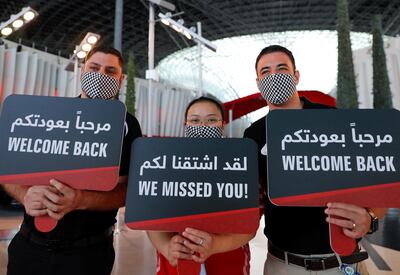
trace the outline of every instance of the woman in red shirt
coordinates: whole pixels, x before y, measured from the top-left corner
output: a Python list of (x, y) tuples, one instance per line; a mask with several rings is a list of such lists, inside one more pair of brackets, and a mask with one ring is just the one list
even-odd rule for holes
[[(181, 234), (170, 232), (163, 232), (149, 231), (148, 236), (157, 250), (157, 275), (178, 275), (177, 264), (179, 259), (192, 260), (202, 264), (202, 274), (213, 275), (229, 274), (230, 275), (248, 275), (250, 272), (250, 252), (248, 241), (253, 238), (255, 234), (214, 234), (190, 228), (188, 228)], [(189, 103), (185, 113), (185, 137), (200, 138), (222, 138), (225, 124), (224, 119), (224, 109), (222, 104), (218, 101), (209, 97), (201, 97)]]

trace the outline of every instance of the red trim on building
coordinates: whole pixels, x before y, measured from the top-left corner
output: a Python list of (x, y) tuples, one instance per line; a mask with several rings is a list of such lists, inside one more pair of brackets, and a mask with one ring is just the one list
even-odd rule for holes
[[(264, 100), (259, 92), (257, 93), (231, 101), (224, 103), (224, 105), (226, 112), (225, 116), (227, 121), (229, 117), (229, 110), (233, 111), (232, 121), (233, 120), (237, 119), (261, 108), (267, 106), (266, 101)], [(306, 91), (298, 91), (299, 95), (305, 97), (309, 100), (313, 102), (327, 105), (332, 107), (336, 106), (336, 99), (327, 94), (319, 91), (313, 90), (308, 90)]]

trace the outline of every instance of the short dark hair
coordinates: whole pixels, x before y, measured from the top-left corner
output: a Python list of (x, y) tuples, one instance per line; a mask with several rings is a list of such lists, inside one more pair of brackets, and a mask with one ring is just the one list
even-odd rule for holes
[(111, 54), (117, 57), (119, 61), (121, 68), (123, 68), (123, 63), (124, 63), (122, 55), (118, 50), (112, 47), (105, 45), (101, 44), (97, 46), (96, 46), (89, 51), (85, 58), (84, 64), (85, 63), (86, 63), (88, 59), (90, 59), (91, 56), (97, 52), (101, 52), (107, 54)]
[(279, 45), (271, 45), (262, 49), (260, 53), (258, 55), (256, 59), (255, 65), (256, 73), (257, 71), (257, 67), (258, 63), (262, 56), (264, 56), (264, 55), (276, 52), (281, 52), (286, 54), (290, 59), (293, 65), (294, 70), (296, 70), (295, 60), (293, 55), (291, 51), (284, 47)]
[(220, 110), (222, 117), (223, 120), (225, 120), (225, 109), (223, 103), (218, 100), (218, 99), (208, 96), (203, 96), (201, 97), (200, 97), (191, 101), (188, 105), (185, 111), (185, 122), (187, 117), (188, 111), (190, 108), (192, 106), (197, 103), (202, 102), (210, 102), (214, 104)]

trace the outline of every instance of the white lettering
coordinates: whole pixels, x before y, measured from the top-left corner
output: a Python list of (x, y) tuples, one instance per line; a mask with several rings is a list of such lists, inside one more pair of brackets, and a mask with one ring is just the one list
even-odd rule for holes
[(284, 156), (286, 155), (282, 156), (284, 170), (286, 171), (288, 170), (292, 171), (294, 170), (295, 160), (294, 156)]
[(396, 172), (396, 170), (394, 164), (393, 165), (394, 157), (392, 156), (375, 156), (377, 157), (371, 156), (356, 156), (357, 169), (358, 171), (375, 172)]
[(139, 181), (139, 195), (142, 196), (142, 195), (149, 196), (157, 196), (157, 186), (158, 182), (156, 181)]
[(164, 181), (162, 188), (162, 196), (188, 197), (210, 197), (212, 193), (212, 185), (207, 182), (177, 182), (169, 181), (171, 182)]
[(103, 143), (93, 142), (92, 143), (88, 142), (83, 142), (76, 141), (74, 145), (73, 155), (83, 156), (96, 157), (107, 157), (107, 154), (106, 149), (108, 145), (107, 143)]
[(233, 198), (240, 199), (244, 197), (242, 196), (248, 197), (247, 190), (247, 184), (239, 183), (216, 183), (217, 185), (218, 193), (218, 197), (221, 198)]
[(70, 141), (61, 140), (37, 139), (33, 140), (32, 138), (21, 138), (9, 137), (8, 151), (18, 152), (22, 152), (40, 154), (68, 155)]
[(282, 161), (283, 169), (286, 171), (352, 171), (351, 164), (351, 157), (349, 156), (303, 156), (295, 155), (297, 156), (289, 155), (282, 155)]

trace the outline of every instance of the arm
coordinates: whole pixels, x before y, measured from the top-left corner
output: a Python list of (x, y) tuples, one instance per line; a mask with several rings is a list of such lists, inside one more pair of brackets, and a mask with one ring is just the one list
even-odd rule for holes
[(104, 211), (116, 209), (125, 205), (128, 177), (126, 176), (119, 176), (118, 182), (116, 186), (113, 190), (104, 192), (105, 191), (96, 191), (80, 190), (82, 195), (81, 196), (81, 200), (78, 202), (77, 209), (91, 210)]
[(11, 184), (4, 184), (3, 187), (4, 189), (9, 195), (22, 204), (24, 204), (24, 198), (26, 193), (30, 186), (19, 185)]
[[(347, 236), (351, 238), (360, 238), (366, 235), (370, 228), (371, 222), (371, 218), (366, 209), (362, 207), (355, 205), (344, 203), (328, 203), (328, 208), (324, 210), (326, 214), (336, 216), (340, 218), (331, 217), (327, 217), (326, 220), (329, 223), (337, 225), (343, 228), (343, 233)], [(382, 218), (385, 214), (387, 210), (386, 208), (373, 208), (372, 211), (376, 214), (378, 218)]]
[(197, 262), (203, 262), (209, 257), (214, 254), (231, 251), (240, 247), (247, 243), (255, 236), (255, 232), (250, 234), (213, 234), (198, 230), (190, 228), (186, 228), (182, 235), (189, 240), (184, 240), (184, 245), (191, 249), (199, 254), (193, 254), (192, 259)]
[(181, 235), (170, 232), (148, 231), (147, 230), (147, 234), (153, 245), (157, 250), (160, 253), (169, 261), (172, 266), (176, 266), (178, 259), (186, 259), (190, 260), (192, 255), (192, 251), (183, 245), (185, 239)]
[(117, 185), (113, 190), (105, 192), (74, 189), (54, 179), (50, 180), (50, 185), (55, 188), (56, 192), (52, 192), (48, 189), (45, 193), (46, 199), (44, 203), (47, 210), (47, 214), (51, 217), (58, 220), (62, 218), (66, 214), (74, 210), (87, 210), (104, 211), (116, 209), (124, 205), (125, 201), (127, 186), (127, 176), (120, 176)]

